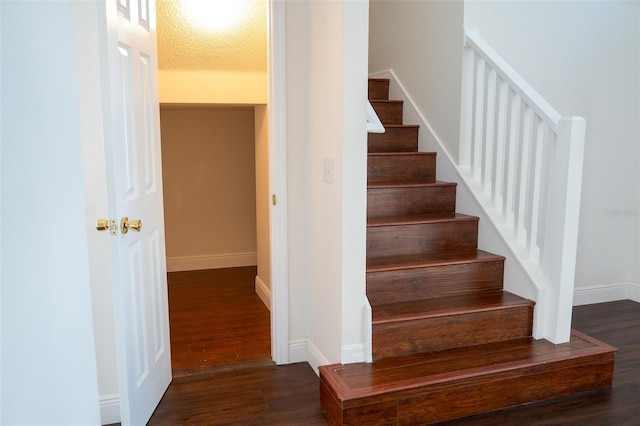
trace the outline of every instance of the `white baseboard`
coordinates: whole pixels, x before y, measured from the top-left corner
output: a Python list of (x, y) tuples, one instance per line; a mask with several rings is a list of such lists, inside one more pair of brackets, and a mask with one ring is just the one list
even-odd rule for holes
[(308, 339), (297, 339), (289, 341), (289, 362), (292, 363), (307, 362), (307, 345)]
[(255, 281), (255, 291), (261, 300), (270, 311), (271, 307), (271, 291), (270, 289), (259, 276), (256, 276)]
[(313, 342), (308, 339), (298, 339), (289, 341), (289, 363), (308, 362), (318, 376), (319, 374), (319, 366), (330, 364), (330, 362), (326, 356), (317, 348)]
[(106, 395), (102, 395), (99, 400), (100, 404), (100, 408), (101, 424), (104, 425), (112, 424), (121, 422), (119, 394), (110, 394)]
[(634, 283), (630, 284), (629, 295), (629, 299), (636, 302), (640, 303), (640, 284), (632, 284)]
[(194, 270), (215, 269), (236, 267), (253, 266), (257, 265), (257, 252), (247, 252), (245, 253), (236, 253), (196, 256), (191, 256), (167, 258), (167, 272), (173, 272)]
[(574, 290), (574, 296), (573, 305), (578, 306), (598, 303), (602, 303), (621, 300), (632, 300), (640, 303), (640, 285), (633, 283), (618, 283), (616, 284), (609, 284), (585, 287), (576, 287)]
[(342, 347), (342, 363), (344, 364), (362, 362), (366, 362), (365, 348), (365, 344), (354, 344), (352, 345), (346, 345)]

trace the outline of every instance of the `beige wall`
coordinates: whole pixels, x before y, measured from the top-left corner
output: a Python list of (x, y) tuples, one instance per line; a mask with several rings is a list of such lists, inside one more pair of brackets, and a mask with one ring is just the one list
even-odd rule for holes
[(254, 112), (253, 108), (188, 106), (161, 106), (161, 119), (166, 242), (168, 270), (198, 269), (256, 264), (256, 192)]
[(257, 105), (255, 108), (255, 157), (256, 191), (257, 237), (257, 267), (256, 290), (265, 304), (269, 307), (270, 291), (270, 215), (271, 195), (269, 189), (269, 155), (268, 132), (268, 109), (266, 105)]
[(266, 104), (268, 100), (268, 78), (266, 72), (205, 71), (187, 71), (159, 70), (159, 94), (160, 102), (164, 104), (189, 103), (194, 104), (221, 104), (244, 105)]
[[(234, 4), (241, 9), (236, 22), (223, 30), (200, 25), (207, 22), (193, 22), (190, 18), (188, 3), (181, 0), (157, 0), (159, 79), (160, 103), (183, 103), (236, 104), (251, 105), (267, 103), (267, 0), (245, 0), (241, 3), (236, 0)], [(216, 11), (216, 6), (224, 4), (219, 2), (199, 2), (205, 8), (199, 15), (213, 17), (223, 15), (222, 11)]]

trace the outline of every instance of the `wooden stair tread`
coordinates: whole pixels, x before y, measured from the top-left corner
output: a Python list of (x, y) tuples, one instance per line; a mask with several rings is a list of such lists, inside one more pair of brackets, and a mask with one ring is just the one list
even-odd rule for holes
[(371, 157), (388, 156), (432, 156), (437, 154), (434, 152), (415, 152), (393, 151), (391, 152), (378, 152), (368, 153), (367, 155)]
[(615, 353), (616, 349), (574, 330), (570, 342), (556, 345), (544, 340), (536, 340), (532, 338), (512, 340), (426, 353), (408, 355), (379, 360), (374, 363), (337, 364), (320, 367), (321, 375), (334, 385), (337, 395), (346, 408), (350, 401), (378, 395), (384, 398), (396, 392), (411, 392), (416, 389), (443, 384), (451, 385), (457, 382), (467, 382), (478, 378), (509, 374), (520, 376), (546, 370), (565, 368), (580, 364), (582, 358)]
[(383, 127), (388, 128), (417, 128), (421, 127), (419, 125), (407, 124), (390, 124)]
[(368, 218), (367, 223), (367, 227), (396, 226), (418, 224), (436, 223), (462, 221), (479, 221), (478, 217), (466, 215), (458, 213), (426, 213), (422, 214), (417, 214), (397, 216)]
[(371, 104), (397, 104), (405, 102), (403, 100), (395, 99), (371, 99), (369, 100)]
[(490, 292), (469, 294), (431, 299), (416, 300), (372, 306), (372, 325), (378, 325), (393, 322), (432, 318), (470, 313), (504, 309), (519, 306), (532, 306), (536, 303), (504, 291), (492, 291)]
[(379, 272), (406, 269), (411, 269), (436, 266), (462, 264), (465, 263), (504, 260), (504, 257), (480, 250), (472, 250), (474, 251), (454, 252), (444, 252), (424, 254), (425, 253), (400, 256), (394, 256), (371, 259), (367, 260), (366, 272)]
[(399, 188), (420, 187), (446, 187), (457, 186), (457, 183), (453, 182), (439, 181), (435, 181), (435, 182), (423, 180), (410, 182), (404, 181), (399, 181), (389, 182), (383, 181), (371, 182), (367, 184), (367, 189)]
[(390, 179), (371, 181), (367, 182), (367, 188), (370, 189), (376, 188), (395, 187), (417, 187), (424, 186), (429, 184), (433, 184), (436, 182), (432, 179), (428, 178), (414, 178), (410, 179), (406, 178), (400, 179)]

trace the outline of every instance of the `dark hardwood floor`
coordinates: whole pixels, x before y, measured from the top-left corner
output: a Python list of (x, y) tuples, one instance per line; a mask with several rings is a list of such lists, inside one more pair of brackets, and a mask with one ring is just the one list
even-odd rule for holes
[[(282, 366), (247, 366), (230, 371), (213, 371), (207, 374), (175, 378), (150, 421), (149, 425), (329, 425), (319, 408), (318, 379), (307, 363)], [(450, 425), (602, 425), (611, 426), (640, 424), (640, 303), (621, 301), (574, 308), (574, 328), (615, 346), (620, 350), (617, 354), (613, 389), (609, 391), (598, 391), (486, 414), (446, 423)]]
[(629, 301), (620, 301), (607, 303), (574, 307), (572, 327), (618, 348), (615, 364), (613, 387), (610, 391), (597, 391), (529, 405), (471, 417), (446, 424), (451, 425), (547, 425), (584, 425), (633, 426), (640, 425), (640, 303)]
[(253, 365), (271, 364), (270, 347), (270, 312), (256, 294), (254, 289), (256, 272), (256, 267), (237, 268), (176, 272), (168, 273), (169, 308), (171, 339), (172, 368), (174, 377), (202, 373), (212, 369), (228, 368), (230, 364), (249, 362)]

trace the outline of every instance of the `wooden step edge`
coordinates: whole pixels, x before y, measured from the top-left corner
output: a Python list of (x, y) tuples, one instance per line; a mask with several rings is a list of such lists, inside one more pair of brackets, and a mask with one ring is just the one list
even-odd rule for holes
[(390, 82), (390, 78), (380, 77), (368, 77), (368, 81), (379, 82)]
[(381, 104), (403, 104), (404, 102), (403, 100), (393, 99), (371, 99), (368, 101), (372, 104), (380, 103)]
[(437, 154), (436, 152), (426, 151), (390, 151), (388, 152), (371, 152), (366, 154), (370, 157), (398, 156), (404, 157), (413, 156), (436, 156)]
[(479, 218), (475, 216), (470, 216), (458, 213), (447, 213), (443, 214), (439, 213), (431, 213), (427, 214), (421, 214), (386, 217), (376, 217), (367, 219), (367, 228), (383, 227), (388, 226), (418, 225), (423, 224), (431, 224), (451, 222), (458, 222), (471, 221), (478, 222)]
[(437, 256), (421, 255), (414, 255), (410, 257), (405, 257), (407, 260), (403, 262), (402, 257), (394, 259), (384, 258), (389, 260), (389, 264), (370, 265), (366, 266), (366, 273), (385, 272), (399, 270), (415, 269), (453, 265), (488, 262), (503, 261), (507, 259), (503, 256), (494, 254), (480, 250), (466, 252), (461, 252), (460, 257), (452, 258), (438, 258)]
[[(421, 125), (407, 124), (389, 124), (384, 126), (386, 130), (386, 128), (397, 129), (406, 128), (415, 129), (419, 129)], [(380, 134), (372, 133), (369, 135), (382, 135)]]
[[(613, 357), (617, 349), (596, 340), (595, 346), (588, 348), (573, 350), (570, 355), (560, 356), (556, 354), (550, 354), (536, 357), (535, 360), (520, 360), (437, 374), (424, 377), (416, 377), (376, 387), (371, 387), (364, 389), (352, 389), (342, 380), (337, 371), (349, 367), (342, 364), (336, 364), (319, 367), (321, 376), (335, 388), (338, 399), (344, 403), (372, 396), (389, 394), (446, 383), (452, 385), (458, 382), (468, 381), (492, 376), (492, 379), (515, 377), (523, 375), (538, 374), (543, 371), (561, 370), (579, 366), (607, 362), (613, 362)], [(601, 360), (597, 359), (603, 356), (607, 359)], [(578, 333), (574, 337), (581, 338)]]
[(458, 183), (454, 182), (439, 181), (431, 182), (385, 182), (382, 181), (378, 182), (367, 183), (367, 189), (375, 189), (398, 188), (405, 188), (428, 187), (456, 187)]
[(393, 187), (396, 185), (401, 185), (408, 188), (411, 187), (420, 187), (428, 184), (432, 184), (436, 182), (435, 178), (427, 177), (423, 178), (414, 178), (410, 179), (404, 178), (399, 179), (377, 178), (367, 179), (367, 188), (375, 188), (379, 185), (383, 187)]
[[(458, 316), (476, 313), (496, 311), (526, 307), (533, 308), (535, 306), (535, 302), (525, 299), (518, 301), (503, 301), (499, 303), (485, 305), (479, 307), (467, 306), (445, 309), (435, 312), (424, 311), (393, 315), (389, 315), (382, 318), (375, 318), (375, 310), (376, 306), (372, 306), (373, 311), (372, 326), (379, 325), (437, 318)], [(492, 291), (488, 291), (485, 293), (492, 293)], [(432, 301), (437, 299), (428, 299)]]
[(619, 350), (617, 348), (604, 342), (594, 338), (582, 332), (578, 331), (574, 329), (571, 329), (571, 336), (575, 337), (588, 342), (597, 347), (602, 348), (602, 350), (606, 350), (616, 352)]

